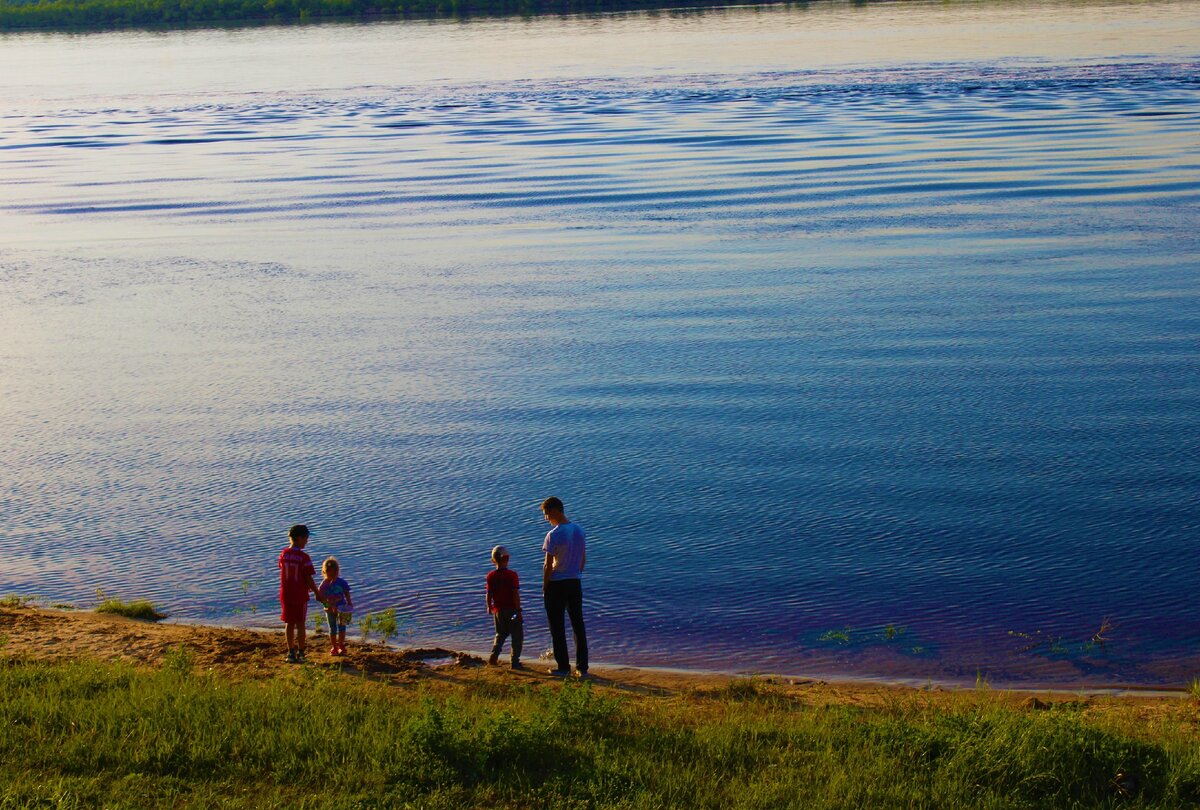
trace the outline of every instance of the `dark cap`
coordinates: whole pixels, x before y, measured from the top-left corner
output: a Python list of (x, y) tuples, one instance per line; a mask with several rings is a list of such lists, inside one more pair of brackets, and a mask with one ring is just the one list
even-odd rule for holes
[(290, 539), (305, 538), (310, 537), (310, 532), (307, 526), (303, 524), (294, 524), (289, 530), (288, 535)]

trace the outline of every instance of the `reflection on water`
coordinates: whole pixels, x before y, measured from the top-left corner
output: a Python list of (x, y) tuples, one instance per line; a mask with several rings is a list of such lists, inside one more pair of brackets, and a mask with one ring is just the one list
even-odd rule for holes
[(94, 589), (162, 601), (181, 617), (268, 624), (274, 620), (273, 561), (291, 522), (312, 524), (314, 558), (336, 552), (361, 610), (398, 607), (402, 639), (483, 647), (490, 634), (480, 592), (492, 544), (507, 544), (536, 604), (541, 498), (558, 493), (591, 536), (586, 604), (600, 660), (962, 679), (1159, 682), (1191, 675), (1200, 636), (1185, 599), (1200, 572), (1188, 550), (1197, 524), (1198, 204), (1197, 3), (826, 7), (705, 14), (3, 39), (0, 58), (35, 67), (1, 89), (0, 184), (0, 418), (7, 483), (0, 493), (0, 589), (87, 603)]

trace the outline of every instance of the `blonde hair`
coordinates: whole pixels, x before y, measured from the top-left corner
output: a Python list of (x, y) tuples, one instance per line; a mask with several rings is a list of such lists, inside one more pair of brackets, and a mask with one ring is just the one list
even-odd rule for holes
[(337, 559), (331, 556), (322, 562), (322, 573), (328, 575), (331, 570), (335, 572), (340, 571), (340, 566)]

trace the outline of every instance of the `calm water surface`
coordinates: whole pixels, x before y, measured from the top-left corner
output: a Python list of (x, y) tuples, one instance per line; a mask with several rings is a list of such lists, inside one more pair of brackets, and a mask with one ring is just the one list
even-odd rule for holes
[[(97, 591), (158, 600), (179, 619), (274, 625), (275, 558), (293, 521), (312, 525), (314, 558), (336, 552), (364, 610), (399, 609), (404, 640), (484, 648), (490, 632), (481, 590), (491, 545), (506, 543), (536, 605), (543, 496), (557, 493), (590, 534), (587, 617), (597, 660), (746, 670), (1024, 682), (1177, 684), (1200, 671), (1200, 624), (1194, 604), (1200, 506), (1200, 2), (850, 5), (548, 20), (398, 23), (214, 31), (0, 36), (0, 589), (88, 607)], [(529, 611), (532, 652), (549, 646), (542, 617)], [(1107, 645), (1089, 643), (1108, 618)]]

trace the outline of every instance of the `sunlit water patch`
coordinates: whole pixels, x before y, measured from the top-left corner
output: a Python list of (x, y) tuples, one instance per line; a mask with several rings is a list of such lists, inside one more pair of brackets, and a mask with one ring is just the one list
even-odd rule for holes
[[(188, 96), (153, 92), (18, 103), (0, 119), (1, 403), (7, 484), (0, 492), (0, 589), (89, 605), (96, 590), (157, 600), (182, 618), (272, 624), (275, 557), (291, 522), (314, 526), (313, 556), (338, 555), (362, 613), (396, 607), (399, 640), (485, 649), (490, 637), (481, 591), (491, 545), (506, 543), (526, 584), (529, 659), (549, 644), (537, 610), (542, 497), (558, 493), (591, 536), (585, 591), (594, 658), (634, 663), (995, 681), (1179, 683), (1198, 663), (1200, 630), (1186, 599), (1200, 574), (1192, 549), (1198, 521), (1200, 90), (1197, 56), (1141, 52), (1104, 59), (986, 59), (714, 72), (699, 54), (652, 71), (375, 83), (302, 91), (239, 87)], [(355, 34), (335, 28), (293, 32), (307, 41)], [(719, 16), (697, 25), (741, 26), (741, 17)]]

